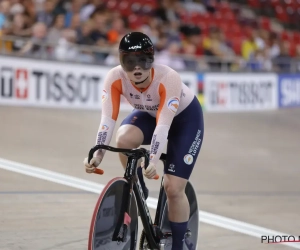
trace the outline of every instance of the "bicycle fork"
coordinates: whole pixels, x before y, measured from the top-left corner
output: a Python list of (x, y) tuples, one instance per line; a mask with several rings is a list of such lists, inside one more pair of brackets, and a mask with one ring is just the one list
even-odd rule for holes
[(123, 192), (121, 207), (121, 213), (120, 213), (118, 222), (115, 228), (115, 230), (113, 234), (112, 241), (122, 242), (126, 242), (127, 240), (127, 232), (131, 222), (131, 218), (129, 214), (130, 208), (131, 210), (132, 189), (132, 184), (133, 183), (129, 182), (129, 185), (125, 185)]

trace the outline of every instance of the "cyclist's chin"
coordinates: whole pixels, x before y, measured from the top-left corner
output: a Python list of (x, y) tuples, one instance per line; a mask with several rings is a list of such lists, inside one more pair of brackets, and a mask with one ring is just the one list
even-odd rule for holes
[(128, 77), (131, 81), (136, 82), (141, 82), (145, 80), (149, 75), (149, 70), (140, 70), (137, 72), (135, 71), (131, 72), (127, 72)]

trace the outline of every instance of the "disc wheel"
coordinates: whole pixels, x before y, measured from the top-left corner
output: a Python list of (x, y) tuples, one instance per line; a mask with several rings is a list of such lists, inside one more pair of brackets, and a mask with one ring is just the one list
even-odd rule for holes
[(113, 236), (116, 226), (123, 224), (123, 218), (124, 212), (122, 209), (122, 202), (123, 194), (124, 190), (128, 190), (128, 185), (127, 181), (123, 178), (118, 177), (111, 180), (104, 188), (99, 197), (95, 207), (91, 222), (90, 229), (88, 245), (88, 250), (114, 250), (118, 249), (123, 250), (134, 250), (136, 246), (138, 227), (138, 217), (136, 199), (134, 193), (132, 193), (131, 204), (131, 208), (129, 212), (129, 216), (131, 217), (131, 222), (128, 227), (125, 242), (112, 241)]

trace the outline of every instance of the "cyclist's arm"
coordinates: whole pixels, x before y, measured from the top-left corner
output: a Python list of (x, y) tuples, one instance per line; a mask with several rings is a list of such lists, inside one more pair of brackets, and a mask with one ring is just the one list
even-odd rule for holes
[[(112, 69), (108, 74), (104, 82), (102, 94), (102, 112), (101, 119), (97, 134), (96, 141), (96, 145), (103, 145), (101, 144), (109, 145), (112, 137), (116, 121), (118, 117), (120, 105), (120, 100), (122, 92), (122, 83), (120, 78), (116, 77), (116, 75), (118, 76), (117, 72), (115, 72)], [(104, 155), (105, 150), (101, 151), (98, 151), (94, 154), (100, 154)]]
[(181, 93), (182, 89), (182, 81), (179, 75), (176, 71), (170, 71), (164, 78), (163, 82), (160, 84), (159, 89), (160, 101), (159, 108), (156, 119), (156, 127), (154, 131), (150, 147), (150, 162), (157, 164), (162, 153), (167, 143), (168, 134), (171, 124), (179, 106)]

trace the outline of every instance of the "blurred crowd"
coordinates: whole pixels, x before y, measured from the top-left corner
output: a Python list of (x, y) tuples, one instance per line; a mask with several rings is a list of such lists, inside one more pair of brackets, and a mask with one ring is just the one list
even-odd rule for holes
[[(254, 71), (271, 71), (290, 72), (292, 66), (291, 63), (292, 57), (290, 51), (290, 43), (281, 39), (281, 38), (277, 33), (273, 32), (269, 32), (263, 29), (257, 29), (259, 30), (254, 30), (249, 34), (248, 38), (243, 41), (241, 49), (241, 54), (244, 60), (245, 68)], [(298, 46), (295, 54), (296, 58), (300, 56), (300, 50)]]
[[(219, 70), (225, 66), (225, 70), (237, 70), (241, 69), (248, 70), (290, 70), (290, 57), (288, 45), (280, 40), (277, 34), (261, 29), (253, 29), (241, 44), (240, 53), (236, 53), (230, 40), (226, 39), (222, 31), (216, 27), (210, 27), (208, 32), (204, 34), (199, 26), (182, 24), (181, 13), (184, 9), (190, 6), (203, 12), (208, 11), (213, 12), (217, 0), (208, 0), (196, 1), (192, 4), (177, 0), (160, 0), (156, 3), (154, 8), (139, 9), (137, 15), (126, 16), (116, 9), (110, 8), (106, 5), (113, 1), (91, 0), (1, 0), (0, 5), (0, 36), (10, 36), (17, 37), (8, 42), (1, 43), (2, 50), (14, 52), (18, 55), (68, 61), (74, 61), (86, 63), (97, 63), (112, 66), (118, 64), (118, 44), (122, 36), (133, 29), (146, 33), (153, 41), (156, 51), (156, 62), (166, 64), (178, 70)], [(209, 56), (214, 59), (197, 61), (192, 58), (196, 56)], [(275, 67), (273, 63), (278, 60)], [(299, 50), (296, 56), (300, 55)]]

